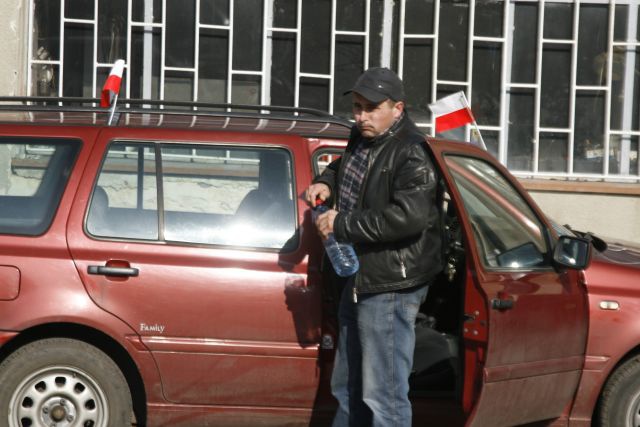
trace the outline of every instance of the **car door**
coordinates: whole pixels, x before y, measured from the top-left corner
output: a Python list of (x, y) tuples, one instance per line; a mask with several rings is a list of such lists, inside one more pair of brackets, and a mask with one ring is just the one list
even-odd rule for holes
[(319, 381), (317, 366), (320, 336), (321, 306), (320, 289), (307, 281), (306, 244), (302, 244), (298, 224), (305, 211), (295, 192), (305, 185), (294, 171), (301, 144), (298, 137), (195, 133), (144, 129), (108, 129), (102, 132), (75, 202), (68, 230), (69, 248), (87, 290), (97, 305), (126, 321), (137, 332), (144, 347), (152, 352), (162, 379), (162, 390), (167, 400), (174, 403), (234, 407), (276, 407), (311, 408)]
[(469, 270), (465, 293), (465, 324), (463, 333), (465, 348), (465, 374), (463, 390), (463, 404), (469, 414), (467, 426), (510, 426), (559, 417), (566, 411), (576, 390), (584, 359), (588, 317), (585, 289), (576, 270), (556, 270), (552, 264), (552, 237), (542, 216), (531, 200), (505, 169), (490, 156), (465, 144), (440, 142), (431, 144), (449, 187), (466, 235)]

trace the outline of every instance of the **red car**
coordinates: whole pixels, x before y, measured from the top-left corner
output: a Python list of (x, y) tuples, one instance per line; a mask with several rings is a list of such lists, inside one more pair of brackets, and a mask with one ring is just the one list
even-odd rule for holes
[[(328, 385), (334, 353), (337, 293), (330, 272), (322, 265), (322, 247), (301, 194), (324, 165), (344, 149), (350, 123), (312, 110), (263, 107), (200, 105), (123, 101), (110, 127), (107, 112), (90, 106), (97, 100), (27, 100), (13, 98), (0, 105), (0, 424), (11, 426), (180, 426), (329, 425), (335, 406)], [(640, 251), (606, 244), (589, 234), (574, 232), (551, 224), (510, 173), (489, 154), (469, 144), (428, 139), (424, 142), (437, 168), (446, 264), (419, 315), (411, 395), (416, 425), (455, 426), (569, 425), (640, 426)]]

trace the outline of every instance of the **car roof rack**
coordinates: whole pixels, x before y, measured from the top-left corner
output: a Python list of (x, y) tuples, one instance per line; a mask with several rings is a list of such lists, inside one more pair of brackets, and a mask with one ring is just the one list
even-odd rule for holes
[[(287, 133), (309, 136), (337, 137), (342, 138), (347, 137), (352, 123), (345, 119), (320, 110), (302, 107), (275, 106), (217, 103), (137, 99), (119, 99), (115, 112), (115, 119), (112, 126), (146, 126), (183, 127), (201, 129), (253, 131)], [(29, 114), (29, 121), (47, 124), (54, 123), (107, 126), (110, 109), (99, 107), (100, 99), (96, 98), (72, 97), (0, 96), (0, 121), (7, 121), (2, 112), (21, 112)]]

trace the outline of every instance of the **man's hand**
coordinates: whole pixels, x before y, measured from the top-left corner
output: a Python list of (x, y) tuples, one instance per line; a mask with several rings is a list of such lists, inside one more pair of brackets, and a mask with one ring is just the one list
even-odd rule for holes
[(305, 199), (308, 204), (312, 207), (316, 207), (316, 200), (319, 196), (319, 198), (324, 201), (328, 199), (331, 194), (331, 190), (326, 184), (322, 183), (316, 183), (309, 186), (305, 192)]
[(323, 239), (327, 239), (328, 235), (333, 232), (333, 227), (335, 218), (339, 212), (332, 209), (318, 216), (315, 223), (318, 233)]

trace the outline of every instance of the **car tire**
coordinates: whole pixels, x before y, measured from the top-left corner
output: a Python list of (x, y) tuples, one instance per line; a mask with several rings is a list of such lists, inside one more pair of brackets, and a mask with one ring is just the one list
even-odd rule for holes
[(602, 394), (599, 407), (599, 422), (601, 427), (640, 427), (640, 356), (635, 356), (625, 362), (616, 369), (607, 382)]
[(73, 425), (99, 427), (131, 425), (132, 413), (132, 402), (130, 390), (121, 371), (112, 359), (96, 347), (78, 340), (62, 338), (51, 338), (33, 342), (18, 349), (0, 364), (0, 425), (7, 425), (11, 427), (34, 426), (64, 426)]

